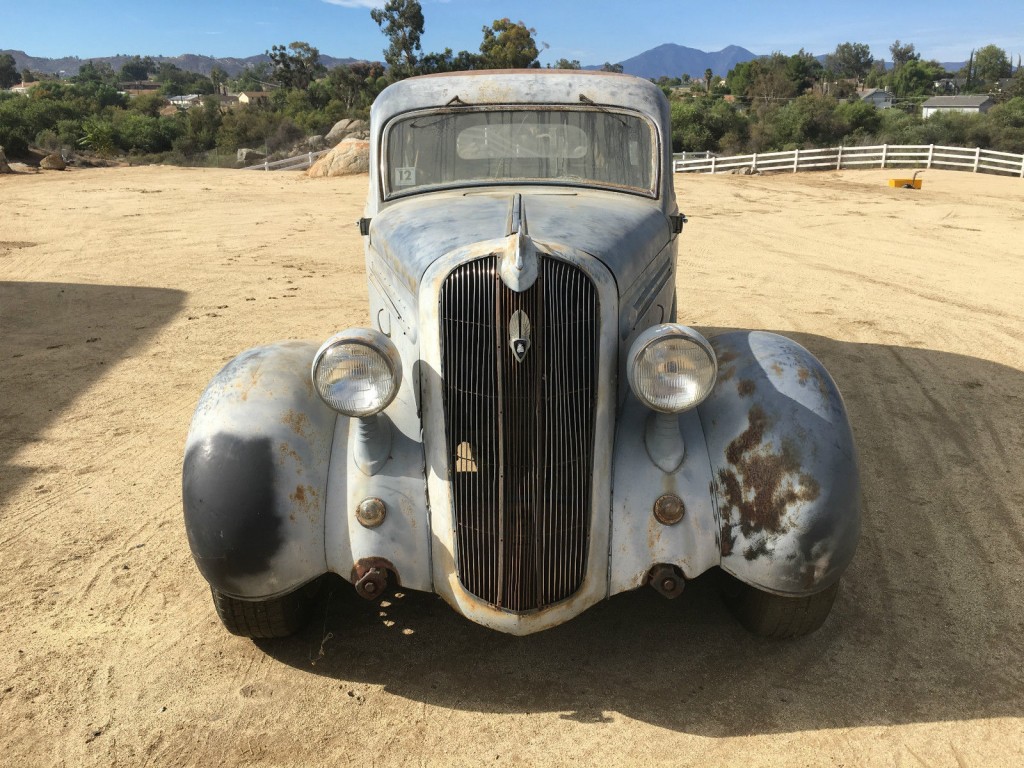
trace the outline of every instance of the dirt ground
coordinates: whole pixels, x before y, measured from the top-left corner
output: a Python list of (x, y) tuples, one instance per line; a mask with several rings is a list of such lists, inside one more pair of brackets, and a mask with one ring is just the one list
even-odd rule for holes
[(680, 321), (699, 327), (760, 327), (793, 336), (823, 360), (844, 393), (858, 443), (864, 489), (862, 541), (831, 618), (820, 632), (799, 641), (767, 642), (750, 637), (732, 620), (705, 579), (672, 603), (647, 590), (615, 597), (566, 625), (525, 639), (501, 635), (467, 622), (430, 594), (403, 593), (371, 606), (335, 584), (307, 631), (289, 640), (255, 643), (224, 632), (187, 547), (179, 498), (182, 449), (193, 408), (205, 384), (224, 362), (248, 347), (285, 338), (323, 339), (340, 328), (368, 323), (361, 241), (354, 223), (361, 214), (366, 178), (310, 180), (298, 174), (147, 167), (0, 176), (0, 687), (0, 762), (9, 765), (689, 765), (1006, 766), (1024, 762), (1024, 180), (928, 171), (921, 192), (889, 189), (884, 171), (744, 177), (676, 177), (686, 214), (678, 281)]

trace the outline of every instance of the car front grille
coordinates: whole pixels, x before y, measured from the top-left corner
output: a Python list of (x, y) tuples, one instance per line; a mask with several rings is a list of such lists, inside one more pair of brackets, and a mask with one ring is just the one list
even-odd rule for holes
[(537, 281), (522, 294), (507, 288), (499, 276), (499, 258), (491, 256), (456, 267), (443, 283), (439, 308), (447, 457), (455, 526), (456, 564), (460, 581), (468, 592), (507, 612), (526, 612), (566, 599), (580, 589), (586, 570), (591, 511), (599, 332), (598, 294), (586, 273), (565, 261), (541, 257)]

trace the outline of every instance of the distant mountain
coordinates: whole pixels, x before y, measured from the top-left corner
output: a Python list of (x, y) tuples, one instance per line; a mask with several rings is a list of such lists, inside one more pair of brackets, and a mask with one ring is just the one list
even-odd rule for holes
[[(27, 68), (34, 72), (46, 74), (62, 74), (69, 76), (77, 74), (81, 66), (87, 61), (108, 63), (116, 72), (123, 64), (131, 59), (131, 55), (119, 55), (86, 59), (75, 57), (54, 58), (32, 57), (22, 51), (12, 50), (0, 50), (0, 54), (10, 54), (14, 59), (18, 71)], [(175, 57), (155, 56), (150, 57), (158, 64), (165, 62), (176, 65), (183, 70), (208, 75), (214, 66), (218, 66), (227, 72), (229, 76), (234, 77), (241, 73), (244, 69), (257, 63), (269, 61), (269, 56), (263, 54), (242, 58), (227, 57), (221, 58), (192, 54), (183, 54)], [(321, 54), (321, 62), (329, 69), (356, 61), (352, 58), (337, 58)]]
[[(656, 79), (663, 76), (678, 77), (687, 74), (694, 78), (703, 78), (706, 70), (710, 68), (713, 73), (723, 77), (739, 63), (759, 58), (759, 56), (742, 47), (731, 45), (717, 52), (708, 52), (671, 43), (667, 43), (656, 47), (621, 62), (625, 73), (651, 79)], [(586, 66), (585, 69), (600, 69), (601, 65)]]
[[(620, 62), (625, 73), (651, 79), (657, 79), (663, 76), (670, 77), (679, 77), (686, 73), (695, 79), (702, 79), (706, 70), (711, 69), (713, 74), (724, 77), (738, 64), (762, 57), (742, 47), (731, 45), (717, 52), (708, 52), (671, 43), (667, 43), (656, 47)], [(966, 65), (966, 62), (941, 62), (947, 72), (956, 72)], [(583, 69), (600, 70), (603, 65), (588, 65)], [(815, 56), (824, 65), (827, 54)], [(887, 68), (892, 69), (892, 62), (886, 62)]]

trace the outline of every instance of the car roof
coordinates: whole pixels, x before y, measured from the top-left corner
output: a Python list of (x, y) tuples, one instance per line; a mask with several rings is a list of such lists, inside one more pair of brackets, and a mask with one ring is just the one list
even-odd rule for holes
[(426, 75), (398, 81), (382, 91), (373, 104), (371, 114), (373, 124), (378, 127), (397, 114), (415, 110), (443, 107), (447, 105), (570, 104), (590, 103), (603, 106), (628, 108), (641, 112), (660, 125), (667, 114), (667, 103), (661, 89), (649, 81), (624, 74), (576, 70), (527, 69), (523, 70), (484, 70)]

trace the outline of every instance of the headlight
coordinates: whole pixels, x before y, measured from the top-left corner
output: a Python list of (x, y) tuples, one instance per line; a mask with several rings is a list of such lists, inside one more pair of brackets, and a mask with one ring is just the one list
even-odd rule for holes
[(382, 411), (396, 397), (401, 381), (402, 368), (398, 351), (388, 338), (376, 330), (350, 329), (337, 334), (322, 345), (313, 360), (312, 379), (318, 394), (332, 409), (351, 417), (366, 417)]
[(717, 375), (717, 360), (708, 340), (692, 329), (678, 324), (662, 324), (651, 328), (641, 334), (633, 344), (629, 354), (627, 372), (631, 388), (639, 400), (653, 410), (665, 413), (680, 413), (696, 406), (706, 398), (714, 386)]

